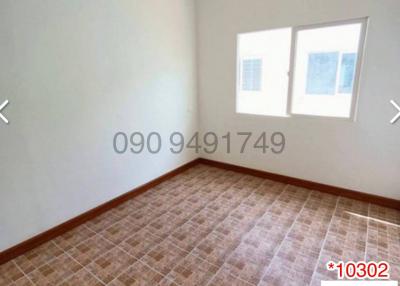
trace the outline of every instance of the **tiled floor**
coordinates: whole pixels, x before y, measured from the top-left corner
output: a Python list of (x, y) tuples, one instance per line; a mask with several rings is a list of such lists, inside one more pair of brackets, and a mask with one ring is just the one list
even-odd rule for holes
[(198, 165), (166, 182), (97, 218), (31, 251), (0, 267), (0, 285), (111, 285), (115, 286), (132, 285), (320, 285), (320, 281), (334, 278), (333, 273), (325, 270), (326, 261), (353, 260), (387, 260), (391, 265), (392, 280), (400, 279), (400, 212), (365, 203), (334, 196), (203, 165)]

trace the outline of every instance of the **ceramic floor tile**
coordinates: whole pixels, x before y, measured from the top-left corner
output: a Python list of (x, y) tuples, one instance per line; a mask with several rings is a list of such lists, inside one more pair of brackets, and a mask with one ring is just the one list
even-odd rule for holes
[(261, 278), (262, 278), (265, 266), (271, 262), (268, 258), (264, 258), (257, 261), (252, 259), (248, 259), (243, 253), (235, 253), (223, 264), (223, 270), (227, 272), (231, 275), (247, 282), (254, 285), (257, 285)]
[(199, 228), (189, 222), (176, 229), (168, 238), (171, 243), (184, 250), (189, 252), (193, 250), (197, 244), (205, 238), (209, 233), (201, 228)]
[(56, 245), (63, 250), (66, 251), (72, 248), (76, 245), (84, 241), (89, 238), (93, 237), (96, 233), (88, 228), (84, 225), (82, 225), (58, 237), (53, 240)]
[(129, 222), (140, 227), (144, 227), (145, 226), (162, 214), (156, 212), (147, 206), (133, 213), (128, 215), (126, 218)]
[(229, 255), (233, 252), (240, 242), (237, 240), (224, 239), (224, 236), (219, 235), (219, 233), (213, 232), (201, 241), (201, 242), (193, 251), (193, 255), (199, 256), (201, 258), (217, 266), (221, 267)]
[(174, 267), (174, 269), (166, 277), (179, 285), (206, 285), (213, 277), (218, 271), (218, 267), (215, 266), (193, 255), (189, 255), (181, 261), (181, 263)]
[(158, 236), (164, 239), (168, 236), (174, 232), (174, 230), (182, 225), (187, 221), (183, 218), (179, 216), (177, 216), (171, 213), (165, 213), (165, 214), (154, 220), (148, 224), (145, 228), (145, 229), (149, 231), (153, 234)]
[(213, 286), (250, 286), (253, 285), (229, 274), (229, 272), (225, 270), (220, 270), (214, 277), (208, 285)]
[(136, 233), (125, 240), (119, 246), (125, 251), (131, 255), (139, 259), (144, 256), (147, 252), (160, 243), (163, 239), (159, 237), (154, 235), (145, 229), (142, 229)]
[(143, 262), (149, 266), (153, 269), (164, 275), (168, 274), (172, 269), (176, 265), (183, 259), (188, 255), (188, 252), (175, 247), (172, 243), (167, 240), (165, 240), (147, 253), (141, 260)]
[(140, 230), (141, 230), (141, 227), (130, 223), (129, 219), (125, 218), (110, 226), (104, 230), (99, 233), (102, 237), (106, 239), (115, 244), (119, 244), (129, 236), (131, 236)]
[[(38, 284), (35, 285), (31, 280), (26, 277), (23, 277), (19, 279), (11, 284), (8, 285), (12, 286), (35, 286)], [(0, 284), (0, 285), (4, 285), (2, 284)], [(3, 284), (6, 285), (8, 284)]]
[(22, 272), (13, 261), (11, 261), (1, 265), (0, 266), (0, 285), (7, 285), (18, 280), (24, 276)]
[(113, 244), (103, 238), (99, 235), (97, 235), (77, 245), (73, 248), (66, 252), (70, 255), (82, 265), (85, 266), (87, 265), (106, 252), (112, 248), (113, 248)]
[(115, 279), (108, 285), (113, 286), (138, 286), (147, 285), (151, 286), (160, 284), (163, 279), (163, 275), (153, 270), (144, 264), (142, 262), (138, 261), (130, 267), (124, 272)]
[(64, 280), (68, 277), (82, 269), (82, 266), (75, 261), (69, 256), (65, 254), (63, 254), (45, 264), (28, 274), (29, 279), (37, 285), (50, 286), (55, 285), (59, 282)]
[(112, 281), (138, 260), (117, 247), (114, 247), (113, 249), (101, 256), (96, 259), (86, 267), (89, 271), (97, 277), (104, 283), (106, 284)]
[(15, 263), (20, 267), (25, 274), (28, 274), (46, 263), (63, 254), (63, 251), (56, 246), (53, 241), (44, 244), (34, 249), (15, 259)]
[(254, 285), (293, 286), (306, 285), (319, 286), (321, 280), (334, 280), (337, 274), (326, 270), (326, 262), (331, 261), (349, 260), (388, 261), (391, 266), (391, 279), (400, 279), (400, 211), (362, 202), (221, 169), (200, 164), (160, 184), (74, 229), (0, 266), (0, 286), (90, 285), (110, 285), (114, 286), (133, 285), (149, 286), (216, 285)]
[(81, 269), (81, 270), (65, 280), (58, 285), (63, 286), (78, 286), (76, 285), (83, 286), (104, 286), (105, 284), (101, 282), (94, 276), (86, 270), (85, 269)]
[(85, 224), (89, 229), (95, 232), (99, 232), (105, 229), (111, 225), (117, 222), (120, 218), (114, 215), (113, 215), (111, 211), (109, 211), (91, 220)]

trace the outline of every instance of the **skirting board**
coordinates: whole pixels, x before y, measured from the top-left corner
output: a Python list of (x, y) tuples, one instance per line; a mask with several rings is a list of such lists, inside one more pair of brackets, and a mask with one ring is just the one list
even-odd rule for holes
[(5, 263), (29, 251), (42, 244), (47, 242), (56, 237), (63, 234), (84, 223), (129, 200), (141, 194), (167, 180), (173, 177), (198, 164), (199, 159), (196, 159), (175, 169), (151, 181), (101, 205), (86, 212), (59, 225), (33, 237), (0, 253), (0, 265)]
[(340, 196), (376, 204), (382, 206), (395, 209), (400, 210), (400, 201), (393, 199), (370, 194), (334, 186), (319, 183), (287, 176), (249, 168), (217, 161), (206, 159), (200, 158), (198, 162), (203, 164), (247, 174), (272, 180), (305, 188)]
[(119, 205), (127, 201), (165, 181), (173, 177), (198, 164), (203, 164), (238, 172), (302, 187), (332, 194), (372, 203), (391, 208), (400, 210), (400, 201), (393, 199), (378, 196), (355, 191), (319, 183), (277, 174), (216, 161), (200, 158), (198, 158), (143, 185), (138, 187), (133, 190), (82, 214), (42, 233), (31, 238), (0, 253), (0, 265), (5, 263), (50, 240), (57, 237)]

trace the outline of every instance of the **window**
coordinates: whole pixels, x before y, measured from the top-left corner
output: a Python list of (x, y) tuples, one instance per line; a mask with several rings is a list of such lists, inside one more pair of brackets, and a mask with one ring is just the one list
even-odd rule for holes
[(291, 28), (286, 29), (280, 29), (262, 32), (258, 32), (239, 35), (238, 42), (238, 79), (239, 77), (237, 89), (237, 112), (264, 115), (266, 114), (279, 116), (286, 113), (287, 106), (288, 78), (288, 72), (290, 61), (290, 52)]
[(237, 112), (244, 113), (279, 116), (307, 115), (346, 118), (354, 118), (357, 96), (357, 86), (360, 70), (360, 64), (365, 36), (367, 18), (337, 23), (305, 26), (242, 34), (238, 35), (238, 69)]
[(261, 77), (262, 63), (262, 59), (244, 59), (242, 62), (242, 90), (245, 91), (261, 91)]

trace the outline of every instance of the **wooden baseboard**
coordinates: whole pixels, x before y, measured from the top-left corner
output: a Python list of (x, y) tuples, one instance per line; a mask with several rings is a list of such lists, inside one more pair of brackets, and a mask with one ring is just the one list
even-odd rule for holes
[(345, 197), (362, 201), (372, 203), (386, 207), (395, 209), (400, 210), (400, 201), (393, 199), (370, 194), (334, 186), (319, 183), (278, 174), (268, 172), (244, 167), (236, 165), (200, 158), (198, 162), (203, 164), (247, 174), (289, 184), (319, 191), (339, 196)]
[(268, 179), (310, 189), (372, 203), (391, 208), (400, 210), (400, 201), (393, 199), (378, 196), (338, 187), (328, 185), (291, 177), (235, 165), (211, 160), (200, 158), (192, 161), (145, 184), (136, 188), (129, 192), (84, 213), (42, 233), (10, 248), (0, 253), (0, 265), (5, 263), (34, 248), (59, 236), (113, 208), (171, 178), (198, 164), (203, 164), (234, 171)]
[(199, 159), (196, 159), (171, 171), (157, 178), (122, 195), (97, 207), (90, 210), (57, 226), (31, 238), (0, 253), (0, 265), (5, 263), (34, 248), (57, 237), (90, 220), (140, 194), (171, 178), (196, 165), (199, 163)]

